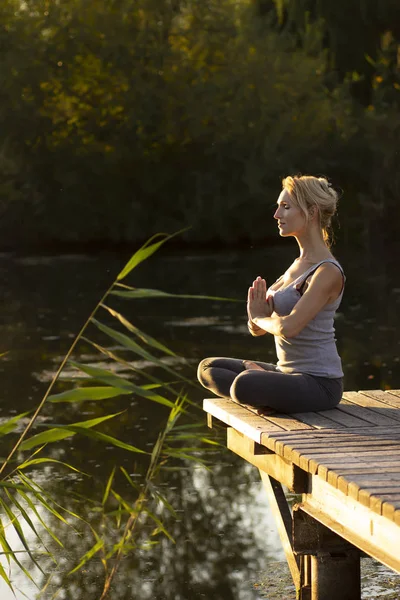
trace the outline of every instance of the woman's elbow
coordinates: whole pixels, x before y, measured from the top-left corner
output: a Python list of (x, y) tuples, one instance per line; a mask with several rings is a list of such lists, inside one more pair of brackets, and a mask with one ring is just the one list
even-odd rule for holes
[(281, 323), (280, 328), (280, 330), (279, 335), (288, 339), (296, 337), (301, 331), (302, 328), (300, 328), (294, 323), (290, 322), (290, 320), (285, 320)]

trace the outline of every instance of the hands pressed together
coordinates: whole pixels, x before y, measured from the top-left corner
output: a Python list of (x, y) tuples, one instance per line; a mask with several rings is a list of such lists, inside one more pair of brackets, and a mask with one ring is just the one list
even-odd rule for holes
[(253, 319), (257, 317), (270, 317), (273, 311), (273, 298), (267, 296), (267, 288), (266, 281), (262, 278), (258, 276), (256, 280), (253, 281), (253, 285), (248, 289), (247, 306), (247, 311), (249, 323), (252, 323)]

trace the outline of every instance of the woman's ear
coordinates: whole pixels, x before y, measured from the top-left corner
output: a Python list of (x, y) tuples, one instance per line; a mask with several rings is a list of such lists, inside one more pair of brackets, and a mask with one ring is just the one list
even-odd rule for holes
[(318, 213), (317, 207), (314, 205), (309, 208), (309, 216), (311, 220), (313, 220), (317, 217)]

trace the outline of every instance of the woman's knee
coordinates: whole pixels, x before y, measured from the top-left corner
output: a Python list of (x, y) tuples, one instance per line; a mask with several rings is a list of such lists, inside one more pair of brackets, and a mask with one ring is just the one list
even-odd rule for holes
[(251, 371), (245, 371), (237, 375), (232, 384), (230, 390), (230, 397), (237, 402), (249, 404), (249, 379), (252, 375)]
[(206, 358), (200, 361), (199, 366), (198, 364), (197, 375), (198, 381), (203, 385), (208, 382), (208, 377), (206, 376), (207, 370), (211, 367), (214, 360), (214, 356), (210, 358)]

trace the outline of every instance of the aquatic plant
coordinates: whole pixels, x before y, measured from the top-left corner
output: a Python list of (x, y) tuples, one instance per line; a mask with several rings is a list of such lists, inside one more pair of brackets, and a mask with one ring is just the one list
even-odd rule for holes
[[(168, 514), (174, 516), (174, 509), (156, 484), (160, 471), (168, 467), (175, 468), (177, 460), (204, 462), (198, 455), (199, 443), (214, 447), (217, 442), (204, 435), (202, 424), (193, 421), (195, 406), (189, 399), (186, 388), (196, 383), (168, 364), (168, 358), (177, 358), (175, 352), (141, 330), (111, 305), (116, 297), (130, 299), (180, 296), (156, 290), (133, 288), (124, 282), (134, 268), (151, 256), (172, 236), (158, 233), (145, 243), (130, 259), (96, 305), (78, 333), (58, 368), (46, 392), (0, 467), (0, 510), (3, 516), (0, 520), (0, 545), (8, 563), (8, 573), (0, 562), (0, 575), (13, 591), (12, 568), (17, 568), (34, 581), (24, 562), (27, 556), (44, 575), (38, 551), (33, 552), (25, 531), (27, 527), (42, 548), (42, 555), (57, 560), (43, 539), (43, 531), (60, 547), (65, 546), (53, 521), (76, 529), (77, 523), (92, 535), (93, 543), (70, 573), (80, 570), (94, 557), (100, 557), (104, 570), (104, 585), (101, 600), (106, 598), (122, 557), (143, 545), (142, 530), (146, 527), (146, 544), (156, 543), (159, 535), (171, 537), (157, 508), (161, 505)], [(65, 468), (82, 476), (93, 476), (84, 472), (69, 461), (63, 461), (51, 455), (53, 445), (73, 436), (85, 437), (143, 458), (146, 466), (140, 477), (133, 477), (124, 466), (115, 464), (105, 482), (101, 498), (90, 499), (95, 512), (99, 515), (98, 526), (89, 521), (82, 507), (89, 499), (75, 497), (76, 509), (59, 504), (49, 490), (39, 482), (32, 469), (40, 469), (49, 464), (54, 468)], [(45, 408), (63, 403), (79, 410), (82, 403), (106, 401), (125, 396), (140, 398), (147, 402), (154, 402), (169, 409), (150, 452), (98, 428), (117, 421), (129, 409), (71, 423), (54, 423), (54, 417), (40, 423), (38, 418)], [(108, 362), (106, 368), (73, 360), (75, 350), (80, 342), (88, 344)], [(11, 417), (0, 426), (0, 436), (14, 433), (27, 418), (28, 412)], [(150, 374), (119, 353), (120, 349), (142, 359), (161, 370), (163, 376)], [(68, 390), (55, 391), (66, 365), (76, 371), (75, 385)], [(8, 525), (13, 529), (23, 547), (22, 556), (11, 547)], [(89, 337), (90, 326), (101, 333), (114, 345), (101, 344)], [(115, 480), (122, 477), (129, 486), (130, 494), (122, 494)], [(104, 315), (116, 322), (116, 328), (104, 322)], [(178, 419), (191, 413), (192, 418), (178, 424)], [(139, 377), (148, 379), (145, 383), (135, 381)], [(185, 298), (209, 298), (184, 295)]]

